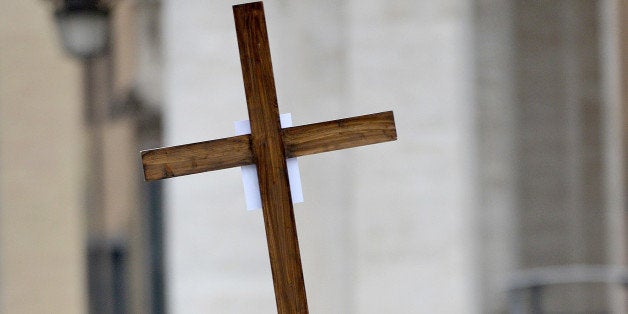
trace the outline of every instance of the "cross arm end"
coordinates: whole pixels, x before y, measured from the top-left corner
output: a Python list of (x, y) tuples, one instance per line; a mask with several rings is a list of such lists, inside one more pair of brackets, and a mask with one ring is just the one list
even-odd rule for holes
[(173, 177), (246, 165), (253, 163), (253, 154), (251, 150), (250, 134), (209, 141), (170, 147), (141, 151), (141, 156), (144, 172), (144, 176), (146, 181), (158, 180)]

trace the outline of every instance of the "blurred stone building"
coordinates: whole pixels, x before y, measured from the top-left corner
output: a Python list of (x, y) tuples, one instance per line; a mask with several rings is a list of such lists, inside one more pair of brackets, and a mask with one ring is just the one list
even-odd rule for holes
[[(142, 183), (138, 152), (141, 147), (158, 145), (160, 119), (155, 102), (159, 94), (159, 78), (150, 74), (161, 66), (158, 61), (159, 49), (154, 49), (154, 41), (158, 39), (158, 3), (143, 1), (124, 1), (96, 3), (92, 1), (0, 1), (0, 152), (0, 287), (0, 313), (160, 313), (164, 311), (162, 245), (160, 185)], [(109, 41), (95, 56), (82, 56), (80, 50), (98, 41), (99, 29), (85, 31), (84, 17), (93, 5), (104, 10)], [(58, 13), (66, 10), (80, 14), (74, 20), (62, 21)], [(141, 89), (143, 85), (150, 85), (150, 96)]]
[[(338, 0), (297, 1), (267, 0), (265, 6), (280, 110), (291, 113), (297, 125), (394, 109), (399, 138), (396, 142), (299, 158), (305, 202), (294, 206), (311, 313), (454, 313), (601, 312), (624, 313), (628, 310), (626, 265), (628, 261), (627, 197), (628, 79), (628, 3), (617, 0), (498, 1)], [(81, 61), (63, 57), (53, 18), (53, 1), (0, 1), (0, 308), (7, 313), (59, 312), (130, 313), (274, 313), (275, 304), (261, 211), (246, 212), (238, 168), (149, 183), (141, 182), (138, 150), (233, 136), (233, 121), (246, 119), (247, 113), (231, 6), (241, 1), (197, 1), (118, 0), (101, 3), (111, 7), (111, 42), (101, 56)]]

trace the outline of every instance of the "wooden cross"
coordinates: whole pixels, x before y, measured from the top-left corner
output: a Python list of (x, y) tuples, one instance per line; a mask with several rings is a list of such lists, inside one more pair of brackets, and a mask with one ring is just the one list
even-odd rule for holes
[(277, 307), (279, 313), (308, 313), (307, 303), (296, 229), (285, 159), (295, 157), (395, 140), (397, 136), (392, 111), (281, 129), (269, 45), (262, 1), (233, 6), (244, 83), (251, 129), (250, 134), (197, 143), (145, 151), (141, 153), (145, 180), (155, 180), (252, 164), (256, 164)]

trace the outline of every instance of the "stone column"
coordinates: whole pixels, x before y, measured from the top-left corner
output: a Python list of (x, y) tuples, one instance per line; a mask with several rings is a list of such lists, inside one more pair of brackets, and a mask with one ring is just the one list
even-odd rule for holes
[[(606, 221), (609, 210), (605, 197), (604, 132), (605, 128), (602, 68), (603, 51), (601, 44), (602, 33), (600, 26), (605, 16), (601, 15), (600, 2), (584, 1), (555, 1), (532, 4), (515, 2), (514, 9), (515, 98), (517, 105), (516, 109), (518, 185), (519, 264), (522, 269), (540, 267), (582, 264), (592, 265), (609, 264), (609, 249)], [(543, 300), (541, 306), (547, 311), (588, 312), (610, 312), (609, 295), (603, 284), (576, 284), (547, 287), (542, 290)]]
[(517, 236), (516, 219), (516, 161), (514, 140), (516, 135), (515, 120), (514, 84), (513, 13), (513, 1), (502, 1), (482, 0), (475, 2), (474, 36), (475, 54), (475, 93), (477, 101), (477, 129), (478, 135), (477, 158), (477, 169), (480, 181), (478, 187), (479, 205), (477, 209), (477, 220), (480, 239), (477, 252), (481, 289), (482, 313), (499, 313), (507, 311), (508, 299), (507, 283), (516, 263), (515, 249)]
[(351, 201), (355, 259), (353, 313), (473, 313), (478, 311), (474, 258), (476, 243), (474, 224), (475, 193), (474, 150), (476, 139), (474, 127), (472, 13), (471, 1), (351, 0), (348, 9), (348, 71), (347, 84), (352, 109), (365, 113), (394, 109), (398, 133), (398, 142), (367, 147), (352, 151), (353, 167), (349, 170), (352, 177)]
[[(317, 1), (301, 1), (265, 2), (267, 13), (279, 103), (282, 112), (291, 112), (295, 125), (318, 122), (369, 113), (363, 109), (355, 110), (347, 97), (347, 60), (346, 49), (347, 45), (346, 2), (332, 0)], [(351, 151), (332, 152), (299, 158), (305, 202), (294, 206), (310, 313), (350, 313), (353, 297), (352, 275), (355, 268), (352, 213), (355, 209), (350, 206), (352, 175)]]

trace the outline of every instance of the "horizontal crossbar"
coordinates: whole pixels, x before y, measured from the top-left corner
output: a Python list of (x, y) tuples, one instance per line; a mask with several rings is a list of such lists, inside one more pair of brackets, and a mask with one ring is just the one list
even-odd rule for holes
[[(397, 140), (393, 111), (379, 113), (306, 125), (287, 128), (282, 130), (285, 154), (289, 158), (355, 147)], [(255, 163), (251, 145), (251, 138), (249, 134), (238, 136), (184, 145), (141, 151), (145, 179), (149, 181), (247, 165)]]

